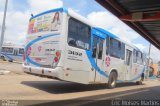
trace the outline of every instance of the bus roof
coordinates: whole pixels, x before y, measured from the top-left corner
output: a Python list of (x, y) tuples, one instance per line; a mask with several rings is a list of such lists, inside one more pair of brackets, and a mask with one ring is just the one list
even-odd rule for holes
[(30, 20), (32, 20), (32, 19), (45, 14), (52, 12), (57, 12), (58, 11), (63, 12), (68, 14), (74, 18), (77, 19), (82, 22), (85, 23), (93, 28), (93, 29), (105, 34), (110, 36), (110, 37), (118, 40), (128, 45), (129, 46), (130, 46), (135, 49), (139, 51), (141, 51), (139, 48), (134, 45), (129, 43), (125, 41), (124, 41), (115, 35), (109, 32), (102, 28), (98, 27), (97, 27), (90, 22), (89, 23), (88, 19), (80, 15), (72, 10), (65, 7), (63, 7), (59, 8), (53, 9), (43, 12), (31, 17)]

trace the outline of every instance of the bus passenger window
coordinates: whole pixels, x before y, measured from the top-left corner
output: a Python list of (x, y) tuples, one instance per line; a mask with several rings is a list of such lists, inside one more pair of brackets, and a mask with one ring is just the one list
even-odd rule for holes
[(133, 51), (133, 62), (136, 63), (137, 61), (137, 56), (135, 48)]
[(7, 53), (13, 53), (13, 48), (7, 47), (2, 47), (2, 52)]
[(137, 62), (138, 64), (142, 64), (142, 53), (139, 51), (137, 51)]
[(111, 38), (110, 41), (110, 54), (112, 57), (119, 58), (121, 57), (121, 46), (120, 48), (121, 45), (119, 41), (115, 39)]

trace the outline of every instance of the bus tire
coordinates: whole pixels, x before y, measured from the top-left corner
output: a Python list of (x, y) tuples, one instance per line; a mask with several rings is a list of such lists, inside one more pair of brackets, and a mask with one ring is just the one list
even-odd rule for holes
[(138, 85), (142, 85), (143, 84), (142, 81), (136, 81), (137, 86)]
[(115, 88), (116, 86), (117, 75), (116, 72), (111, 72), (109, 76), (108, 84), (108, 88), (111, 89)]
[(144, 72), (141, 76), (141, 77), (140, 81), (136, 81), (137, 86), (138, 85), (142, 85), (144, 80)]

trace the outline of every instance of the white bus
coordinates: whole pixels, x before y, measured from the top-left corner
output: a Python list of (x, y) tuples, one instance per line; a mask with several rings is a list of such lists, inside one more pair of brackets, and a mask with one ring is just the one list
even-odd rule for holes
[(2, 46), (1, 58), (3, 61), (7, 61), (11, 62), (15, 61), (19, 62), (23, 62), (24, 48), (23, 46), (18, 46), (8, 45), (4, 45), (6, 46)]
[(137, 48), (133, 46), (121, 41), (118, 37), (100, 28), (96, 28), (95, 26), (88, 22), (88, 20), (69, 9), (63, 8), (58, 8), (41, 13), (32, 17), (31, 17), (28, 30), (27, 43), (25, 49), (25, 61), (23, 65), (24, 72), (35, 75), (45, 76), (61, 80), (79, 83), (88, 84), (107, 83), (109, 88), (114, 88), (117, 82), (136, 82), (140, 84), (144, 80), (145, 64), (145, 55)]

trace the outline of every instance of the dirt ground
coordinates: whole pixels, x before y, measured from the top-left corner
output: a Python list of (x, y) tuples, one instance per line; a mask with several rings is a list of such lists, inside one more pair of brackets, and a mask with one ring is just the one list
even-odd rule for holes
[[(0, 75), (0, 100), (6, 100), (4, 99), (11, 100), (65, 100), (79, 98), (94, 96), (105, 94), (109, 94), (111, 96), (108, 98), (115, 98), (110, 94), (113, 93), (126, 91), (133, 90), (142, 90), (145, 88), (160, 86), (160, 84), (158, 80), (150, 81), (152, 80), (145, 81), (143, 85), (137, 85), (134, 83), (119, 84), (116, 89), (108, 89), (107, 90), (106, 85), (86, 85), (68, 82), (61, 81), (45, 78), (43, 78), (36, 76), (25, 74), (22, 70), (22, 64), (16, 63), (4, 62), (0, 61), (0, 70), (7, 70), (11, 71), (9, 74), (5, 75)], [(94, 99), (92, 98), (87, 98), (90, 99)]]

